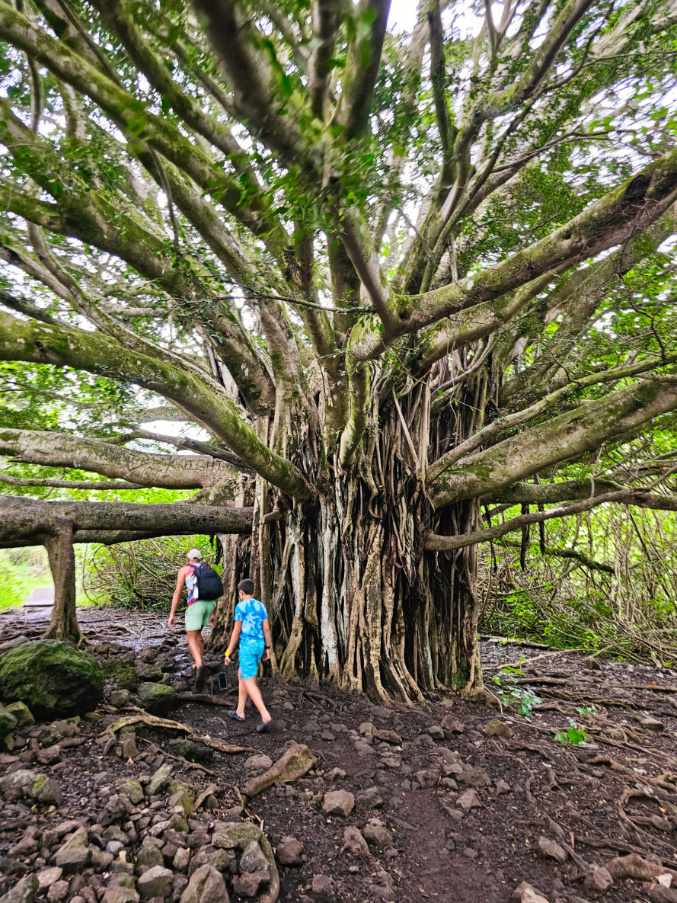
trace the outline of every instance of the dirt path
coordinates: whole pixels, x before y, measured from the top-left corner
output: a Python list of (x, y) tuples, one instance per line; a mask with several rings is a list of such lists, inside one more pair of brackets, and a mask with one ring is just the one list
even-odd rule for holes
[[(251, 800), (246, 813), (265, 824), (274, 846), (290, 835), (304, 844), (302, 863), (280, 869), (281, 901), (323, 900), (312, 890), (314, 875), (331, 878), (335, 900), (352, 901), (433, 899), (445, 903), (506, 903), (525, 880), (552, 902), (606, 899), (612, 901), (674, 900), (675, 891), (650, 881), (618, 877), (604, 893), (605, 874), (599, 868), (635, 850), (677, 881), (677, 673), (605, 660), (593, 671), (579, 655), (563, 654), (525, 663), (514, 687), (538, 695), (531, 717), (501, 716), (496, 708), (464, 702), (448, 693), (439, 693), (425, 705), (383, 707), (333, 688), (313, 688), (264, 679), (264, 695), (280, 729), (268, 735), (256, 734), (253, 714), (244, 725), (227, 719), (228, 709), (185, 700), (171, 715), (203, 734), (249, 747), (275, 761), (293, 741), (306, 744), (320, 759), (314, 774), (290, 784), (275, 786)], [(149, 770), (146, 760), (127, 764), (112, 754), (99, 761), (100, 747), (91, 744), (102, 726), (82, 725), (87, 740), (60, 774), (73, 778), (67, 796), (68, 817), (87, 815), (97, 774), (105, 768), (108, 784)], [(162, 618), (98, 611), (82, 613), (85, 631), (99, 631), (113, 655), (143, 652), (149, 659), (167, 636)], [(243, 785), (249, 773), (248, 755), (214, 755), (204, 764), (209, 774), (186, 764), (185, 775), (226, 788), (223, 806), (237, 803), (234, 787)], [(496, 667), (541, 655), (541, 650), (484, 643), (482, 652), (489, 687)], [(166, 645), (159, 659), (179, 693), (188, 693), (189, 661), (186, 646), (179, 642), (168, 657)], [(323, 796), (330, 790), (350, 791), (357, 803), (348, 816), (328, 816), (323, 810)], [(356, 857), (342, 850), (348, 825), (374, 837), (369, 856)], [(30, 634), (38, 625), (34, 618), (14, 617), (2, 621), (14, 636)], [(563, 745), (554, 735), (567, 731), (572, 721), (588, 734), (584, 743)], [(0, 869), (3, 855), (15, 838), (0, 833)], [(547, 848), (566, 860), (561, 863), (548, 854), (543, 839), (559, 846)]]

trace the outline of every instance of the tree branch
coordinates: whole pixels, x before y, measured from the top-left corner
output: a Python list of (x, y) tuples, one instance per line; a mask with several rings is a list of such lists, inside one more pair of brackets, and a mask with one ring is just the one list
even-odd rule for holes
[(457, 501), (495, 493), (512, 483), (542, 471), (546, 467), (598, 448), (605, 442), (631, 432), (646, 422), (677, 407), (677, 387), (647, 380), (633, 384), (561, 415), (477, 454), (460, 467), (448, 463), (445, 455), (428, 469), (427, 487), (435, 508)]
[(382, 332), (372, 323), (359, 324), (352, 332), (348, 350), (356, 357), (363, 360), (375, 358), (398, 337), (416, 331), (441, 319), (503, 295), (562, 265), (570, 266), (583, 259), (591, 257), (644, 231), (664, 213), (673, 202), (677, 188), (677, 150), (673, 150), (646, 168), (549, 236), (518, 252), (501, 264), (468, 277), (460, 282), (411, 297), (401, 296), (392, 304), (397, 310), (398, 323)]
[[(447, 536), (431, 533), (426, 537), (425, 546), (427, 551), (448, 551), (499, 538), (505, 534), (519, 530), (524, 526), (543, 522), (553, 518), (558, 518), (581, 513), (603, 504), (612, 502), (630, 504), (641, 504), (641, 490), (622, 490), (605, 494), (561, 508), (557, 508), (539, 512), (533, 512), (516, 517), (494, 527), (468, 534), (462, 534), (455, 536)], [(668, 510), (677, 510), (677, 497), (663, 500), (662, 507)], [(651, 504), (643, 507), (653, 507)]]
[(114, 341), (100, 334), (90, 334), (64, 327), (53, 327), (22, 323), (0, 311), (0, 360), (21, 360), (71, 367), (130, 381), (170, 399), (221, 440), (246, 464), (293, 497), (305, 498), (313, 493), (299, 469), (268, 449), (242, 420), (236, 406), (224, 391), (197, 376), (188, 369), (183, 370), (135, 351), (131, 352)]

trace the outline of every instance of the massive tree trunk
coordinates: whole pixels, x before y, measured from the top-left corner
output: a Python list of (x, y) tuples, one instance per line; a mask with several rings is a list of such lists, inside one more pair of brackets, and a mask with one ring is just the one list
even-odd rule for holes
[[(249, 548), (231, 537), (224, 545), (227, 575), (226, 590), (213, 636), (215, 645), (225, 641), (230, 628), (236, 579), (248, 575), (247, 551), (252, 552), (248, 567), (261, 598), (267, 603), (273, 627), (274, 665), (286, 678), (306, 677), (316, 681), (332, 681), (348, 689), (367, 692), (374, 699), (420, 700), (423, 692), (449, 686), (469, 695), (482, 690), (482, 676), (477, 647), (477, 555), (474, 546), (448, 552), (426, 552), (426, 539), (430, 532), (456, 535), (472, 532), (477, 526), (477, 503), (464, 501), (435, 513), (423, 481), (429, 458), (436, 458), (451, 438), (459, 443), (477, 426), (478, 412), (467, 403), (440, 411), (431, 429), (429, 385), (426, 380), (397, 400), (389, 379), (383, 392), (375, 388), (371, 421), (380, 423), (380, 431), (371, 430), (358, 452), (356, 466), (349, 476), (332, 457), (318, 498), (295, 505), (292, 511), (274, 512), (277, 495), (268, 484), (257, 481), (253, 534)], [(467, 391), (474, 402), (478, 389), (473, 383)], [(316, 463), (326, 452), (319, 443)]]

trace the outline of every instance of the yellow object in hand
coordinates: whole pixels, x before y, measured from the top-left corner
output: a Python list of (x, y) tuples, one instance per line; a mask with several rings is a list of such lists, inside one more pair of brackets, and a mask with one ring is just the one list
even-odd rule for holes
[(225, 653), (225, 658), (229, 658), (230, 656), (230, 649), (227, 649)]

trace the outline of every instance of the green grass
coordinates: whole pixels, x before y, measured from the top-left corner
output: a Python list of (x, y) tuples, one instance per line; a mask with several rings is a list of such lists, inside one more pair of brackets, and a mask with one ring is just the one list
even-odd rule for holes
[(47, 563), (46, 554), (42, 548), (33, 548), (29, 549), (20, 549), (0, 550), (0, 585), (2, 589), (0, 596), (0, 611), (24, 604), (34, 589), (52, 585), (51, 577)]

